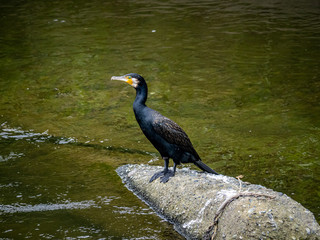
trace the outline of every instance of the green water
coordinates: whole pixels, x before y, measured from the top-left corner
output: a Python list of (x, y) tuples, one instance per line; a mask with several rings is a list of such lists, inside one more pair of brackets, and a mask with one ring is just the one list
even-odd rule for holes
[(129, 163), (164, 164), (155, 150), (142, 134), (135, 120), (132, 109), (135, 91), (125, 83), (110, 81), (111, 76), (135, 72), (145, 77), (149, 86), (148, 105), (179, 123), (188, 134), (203, 161), (220, 173), (231, 176), (244, 175), (244, 180), (283, 192), (299, 202), (313, 212), (319, 222), (320, 216), (320, 71), (319, 67), (320, 45), (320, 5), (318, 1), (186, 1), (45, 1), (1, 0), (0, 13), (0, 238), (13, 239), (29, 238), (34, 239), (181, 239), (170, 224), (160, 218), (123, 186), (115, 171), (118, 166)]

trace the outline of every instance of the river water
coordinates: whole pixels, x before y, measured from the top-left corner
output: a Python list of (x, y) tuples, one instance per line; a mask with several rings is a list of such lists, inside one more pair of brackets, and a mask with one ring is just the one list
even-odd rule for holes
[(149, 87), (148, 105), (179, 123), (188, 134), (203, 161), (218, 172), (230, 176), (244, 175), (243, 180), (283, 192), (311, 210), (319, 222), (320, 216), (320, 71), (319, 67), (320, 45), (320, 1), (282, 1), (278, 0), (250, 1), (178, 1), (123, 1), (50, 1), (0, 0), (0, 50), (0, 239), (181, 239), (170, 224), (160, 218), (124, 187), (114, 170), (119, 166), (130, 163), (164, 165), (157, 152), (142, 134), (135, 120), (132, 109), (135, 91), (125, 83), (110, 81), (111, 76), (135, 72), (145, 77)]

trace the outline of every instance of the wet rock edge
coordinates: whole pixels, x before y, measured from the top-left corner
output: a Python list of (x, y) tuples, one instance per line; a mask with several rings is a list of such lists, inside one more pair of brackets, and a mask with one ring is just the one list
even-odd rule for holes
[[(236, 192), (239, 187), (239, 183), (237, 179), (221, 175), (217, 177), (213, 175), (190, 170), (186, 169), (178, 170), (175, 177), (165, 184), (159, 182), (159, 179), (149, 184), (148, 180), (155, 173), (163, 168), (146, 165), (129, 165), (120, 166), (116, 171), (127, 188), (148, 205), (161, 217), (174, 225), (175, 230), (188, 239), (203, 239), (209, 226), (212, 225), (213, 219), (218, 208), (229, 196), (221, 197), (221, 192)], [(249, 201), (254, 202), (249, 210), (243, 206), (248, 205), (248, 199), (243, 198), (238, 200), (223, 213), (215, 239), (221, 239), (232, 237), (247, 239), (262, 238), (269, 238), (286, 239), (290, 236), (293, 239), (320, 239), (320, 228), (312, 213), (301, 205), (282, 193), (276, 192), (259, 185), (249, 184), (250, 185), (243, 184), (243, 190), (260, 193), (273, 194), (276, 199), (272, 201), (249, 199)], [(193, 207), (188, 201), (188, 210), (179, 205), (181, 199), (181, 206), (185, 200), (195, 195), (194, 192), (199, 193), (199, 187), (201, 188), (200, 195), (204, 194), (207, 206), (200, 202), (195, 202)], [(203, 182), (209, 182), (210, 189), (211, 193), (207, 195), (208, 189), (204, 186)], [(195, 218), (195, 215), (199, 211), (203, 213), (200, 220)], [(171, 204), (179, 210), (170, 208)], [(194, 226), (192, 224), (195, 222), (198, 224)], [(171, 194), (169, 197), (163, 196)], [(269, 209), (268, 212), (263, 209)]]

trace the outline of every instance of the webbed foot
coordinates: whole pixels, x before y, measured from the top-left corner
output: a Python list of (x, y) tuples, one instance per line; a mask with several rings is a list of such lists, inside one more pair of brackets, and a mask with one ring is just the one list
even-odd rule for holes
[(150, 178), (149, 183), (150, 183), (157, 179), (158, 178), (165, 175), (165, 171), (161, 171), (156, 173)]
[(160, 182), (165, 183), (169, 181), (170, 177), (173, 177), (175, 175), (174, 171), (168, 170), (166, 171), (161, 171), (156, 173), (150, 178), (149, 183), (153, 182), (155, 180), (160, 177)]
[(165, 183), (169, 181), (170, 177), (173, 177), (175, 175), (174, 171), (168, 170), (167, 173), (166, 173), (160, 178), (160, 182)]

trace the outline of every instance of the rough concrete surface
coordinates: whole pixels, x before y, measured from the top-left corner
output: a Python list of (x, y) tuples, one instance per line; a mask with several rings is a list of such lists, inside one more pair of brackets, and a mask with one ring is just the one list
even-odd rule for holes
[(156, 212), (162, 217), (172, 223), (177, 231), (188, 239), (237, 239), (320, 239), (320, 227), (311, 212), (285, 194), (277, 192), (259, 185), (241, 183), (238, 179), (221, 175), (214, 175), (186, 169), (177, 170), (177, 174), (166, 183), (161, 183), (158, 179), (149, 184), (149, 180), (155, 172), (162, 170), (161, 167), (142, 165), (125, 165), (118, 168), (117, 172), (128, 189), (144, 201)]

